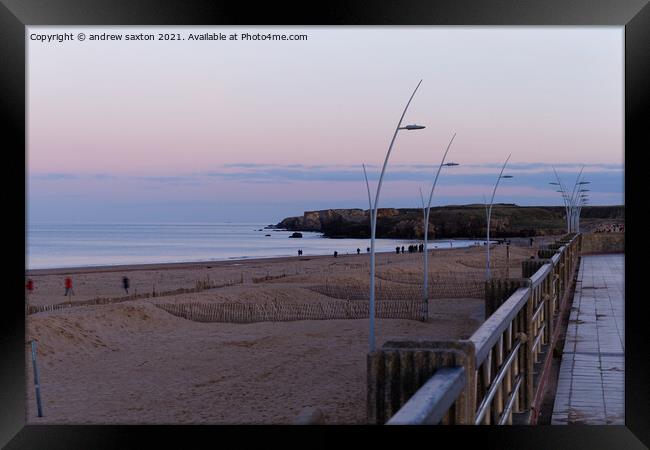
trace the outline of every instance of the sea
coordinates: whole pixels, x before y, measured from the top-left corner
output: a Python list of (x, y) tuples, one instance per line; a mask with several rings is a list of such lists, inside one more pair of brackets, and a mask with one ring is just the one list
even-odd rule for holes
[[(290, 238), (292, 231), (265, 228), (266, 224), (254, 223), (187, 223), (165, 224), (100, 224), (28, 223), (26, 239), (26, 269), (64, 268), (121, 265), (184, 262), (199, 262), (297, 256), (300, 248), (303, 257), (314, 255), (332, 255), (335, 250), (340, 255), (355, 254), (358, 248), (365, 254), (370, 244), (370, 239), (330, 239), (317, 232), (302, 232), (302, 238)], [(483, 241), (455, 239), (451, 240), (431, 240), (428, 248), (452, 248), (482, 245)], [(415, 240), (376, 239), (376, 252), (395, 252), (395, 247), (421, 243)]]

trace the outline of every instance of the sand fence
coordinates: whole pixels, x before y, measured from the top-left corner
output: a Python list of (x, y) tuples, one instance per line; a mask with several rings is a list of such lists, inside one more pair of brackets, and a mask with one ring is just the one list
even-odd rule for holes
[(243, 283), (243, 275), (240, 279), (228, 280), (219, 282), (210, 281), (208, 277), (204, 280), (196, 280), (194, 288), (182, 288), (164, 291), (156, 291), (154, 284), (151, 292), (138, 293), (137, 291), (130, 295), (119, 297), (99, 297), (87, 300), (75, 301), (68, 301), (56, 304), (46, 305), (29, 305), (26, 309), (27, 314), (33, 314), (41, 312), (58, 310), (73, 307), (112, 304), (141, 299), (177, 295), (187, 293), (194, 293), (206, 290), (219, 288), (241, 284)]
[[(340, 300), (335, 301), (303, 303), (299, 304), (294, 303), (288, 304), (275, 301), (260, 303), (211, 303), (201, 302), (154, 304), (158, 307), (175, 316), (194, 321), (203, 322), (244, 323), (310, 320), (358, 319), (369, 318), (369, 307), (368, 303)], [(422, 303), (420, 299), (413, 301), (378, 301), (376, 305), (376, 317), (383, 318), (421, 320), (421, 313)]]
[[(429, 298), (484, 298), (485, 292), (485, 272), (478, 272), (461, 271), (457, 272), (441, 272), (429, 275)], [(394, 272), (386, 271), (377, 273), (376, 298), (380, 300), (390, 300), (409, 301), (413, 299), (422, 298), (422, 277), (421, 273), (405, 272)], [(335, 280), (326, 280), (325, 284), (306, 287), (308, 289), (333, 298), (347, 300), (367, 301), (369, 297), (369, 287), (367, 283), (352, 284), (348, 283), (339, 283)]]

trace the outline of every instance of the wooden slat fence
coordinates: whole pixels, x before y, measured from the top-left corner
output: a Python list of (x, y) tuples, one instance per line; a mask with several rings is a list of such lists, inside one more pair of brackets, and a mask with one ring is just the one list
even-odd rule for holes
[(212, 282), (208, 280), (197, 280), (194, 288), (181, 288), (173, 290), (161, 291), (156, 291), (154, 285), (152, 292), (136, 293), (127, 296), (117, 297), (99, 297), (87, 300), (71, 301), (48, 305), (28, 305), (26, 309), (27, 314), (33, 314), (41, 312), (52, 311), (73, 307), (114, 304), (139, 299), (177, 295), (187, 293), (194, 293), (206, 290), (231, 286), (243, 283), (243, 278), (236, 280), (230, 280), (223, 282)]
[[(306, 320), (357, 319), (369, 318), (369, 307), (367, 303), (343, 301), (300, 303), (301, 304), (272, 301), (261, 303), (214, 303), (199, 302), (155, 304), (155, 306), (162, 309), (175, 316), (194, 321), (201, 322), (248, 323), (273, 321), (271, 322)], [(376, 306), (376, 317), (383, 318), (420, 320), (421, 301), (377, 301)]]
[[(399, 369), (394, 369), (395, 363), (388, 363), (397, 350), (394, 342), (388, 342), (378, 351), (368, 354), (368, 418), (370, 423), (384, 423), (397, 413), (400, 424), (417, 424), (430, 423), (431, 417), (442, 417), (441, 424), (512, 424), (516, 414), (518, 422), (531, 423), (537, 413), (532, 409), (540, 397), (539, 381), (544, 379), (543, 374), (534, 376), (543, 364), (540, 360), (549, 358), (556, 334), (554, 330), (559, 320), (559, 311), (565, 307), (569, 297), (569, 288), (578, 262), (580, 235), (573, 234), (564, 237), (551, 246), (554, 253), (528, 280), (527, 286), (517, 288), (486, 320), (468, 340), (445, 342), (429, 342), (411, 341), (400, 346), (429, 351), (429, 360), (424, 362), (399, 354)], [(447, 374), (434, 383), (442, 392), (432, 392), (431, 385), (426, 383), (443, 367), (450, 368), (463, 368), (463, 376)], [(423, 371), (428, 375), (415, 382), (403, 383), (400, 374), (419, 373)], [(450, 392), (456, 393), (461, 379), (463, 386), (450, 406)], [(433, 354), (439, 363), (432, 368), (430, 361)], [(404, 411), (400, 409), (413, 399)]]

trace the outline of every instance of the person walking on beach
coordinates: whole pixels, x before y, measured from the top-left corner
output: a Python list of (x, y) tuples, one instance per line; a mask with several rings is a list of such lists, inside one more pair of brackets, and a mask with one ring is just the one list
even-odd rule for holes
[(64, 285), (65, 283), (65, 292), (64, 296), (73, 296), (74, 294), (72, 280), (70, 277), (66, 277), (65, 280)]
[(26, 284), (27, 293), (28, 295), (32, 293), (33, 293), (34, 287), (34, 285), (33, 280), (29, 279), (28, 280)]
[(534, 238), (531, 237), (530, 240), (530, 244), (531, 248), (533, 246)]
[(405, 247), (403, 245), (401, 248), (401, 252), (403, 255), (405, 251)]
[(128, 296), (129, 292), (130, 281), (128, 277), (124, 276), (122, 279), (123, 288)]
[(360, 252), (360, 248), (357, 248), (357, 253), (359, 256)]
[(367, 253), (370, 253), (370, 249), (371, 251), (370, 247), (367, 247)]
[(396, 248), (396, 254), (399, 254), (400, 253), (400, 249), (398, 245)]
[(338, 254), (338, 252), (336, 251), (334, 251), (334, 258), (337, 258)]

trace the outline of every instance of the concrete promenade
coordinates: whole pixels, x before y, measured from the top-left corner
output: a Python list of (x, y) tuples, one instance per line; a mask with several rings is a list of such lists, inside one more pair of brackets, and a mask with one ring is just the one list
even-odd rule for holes
[(581, 262), (565, 340), (551, 424), (624, 424), (624, 254), (583, 256)]

